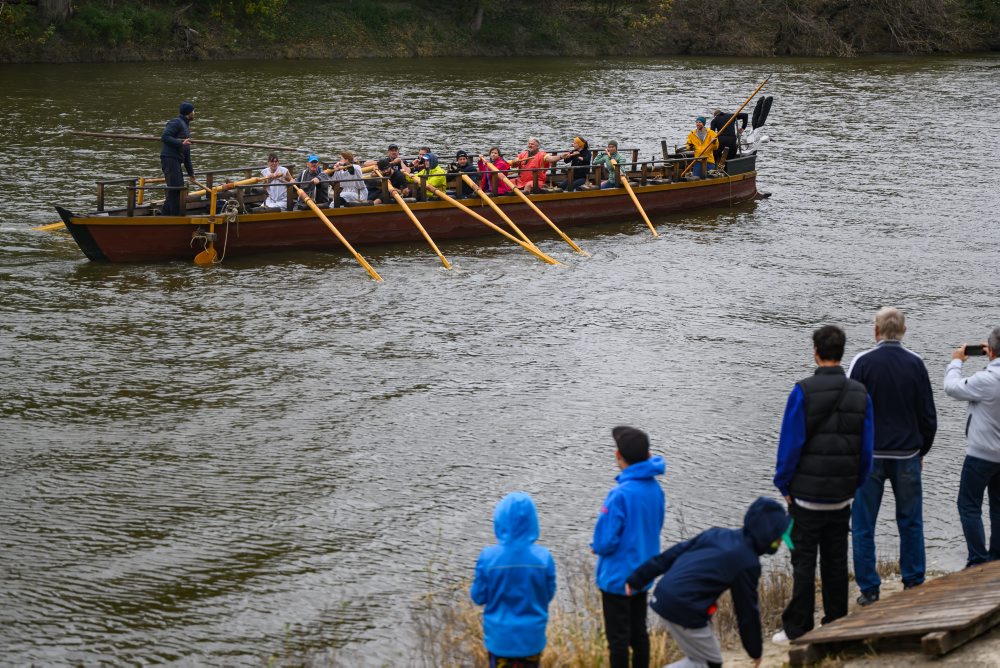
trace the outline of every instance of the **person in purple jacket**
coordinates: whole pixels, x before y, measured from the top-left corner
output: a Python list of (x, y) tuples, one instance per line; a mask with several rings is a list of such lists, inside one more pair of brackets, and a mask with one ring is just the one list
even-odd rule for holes
[(504, 497), (497, 505), (494, 514), (494, 530), (499, 544), (484, 548), (477, 561), (470, 597), (478, 605), (484, 605), (483, 622), (485, 644), (489, 654), (491, 668), (538, 668), (546, 642), (546, 629), (548, 617), (548, 607), (556, 592), (556, 573), (553, 558), (546, 548), (536, 544), (540, 532), (535, 504), (525, 492), (513, 492)]
[(602, 506), (594, 531), (591, 548), (598, 555), (596, 581), (602, 595), (602, 606), (611, 668), (628, 668), (630, 646), (632, 651), (632, 667), (645, 668), (649, 665), (649, 641), (646, 623), (646, 590), (626, 593), (625, 580), (638, 566), (660, 552), (660, 533), (662, 529), (665, 507), (663, 491), (655, 477), (665, 472), (665, 462), (661, 456), (650, 457), (649, 438), (643, 431), (620, 425), (611, 431), (617, 446), (615, 455), (618, 466), (623, 472), (616, 478), (618, 485), (609, 492)]
[(758, 667), (762, 656), (762, 632), (758, 602), (758, 584), (761, 573), (760, 555), (775, 553), (783, 540), (791, 550), (793, 546), (788, 534), (791, 521), (780, 502), (762, 497), (752, 503), (745, 515), (742, 529), (710, 528), (692, 539), (678, 544), (647, 561), (628, 577), (626, 587), (630, 590), (642, 590), (661, 573), (649, 606), (665, 620), (668, 631), (687, 658), (668, 667), (695, 666), (721, 667), (722, 663), (721, 647), (710, 622), (718, 607), (717, 601), (726, 590), (730, 590), (743, 647)]

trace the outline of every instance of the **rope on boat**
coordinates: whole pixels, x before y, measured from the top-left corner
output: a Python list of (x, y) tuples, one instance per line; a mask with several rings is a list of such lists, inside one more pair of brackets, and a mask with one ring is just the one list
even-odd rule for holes
[(226, 227), (225, 237), (222, 254), (215, 263), (221, 263), (225, 258), (228, 241), (230, 223), (236, 223), (236, 232), (239, 237), (239, 202), (233, 199), (226, 200), (226, 204), (222, 212), (224, 216)]

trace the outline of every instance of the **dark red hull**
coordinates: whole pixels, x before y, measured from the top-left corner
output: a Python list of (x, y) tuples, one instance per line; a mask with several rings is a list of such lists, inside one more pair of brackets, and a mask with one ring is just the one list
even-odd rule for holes
[[(195, 231), (209, 231), (208, 215), (177, 217), (78, 216), (60, 207), (60, 215), (82, 250), (91, 260), (117, 262), (191, 261), (204, 245), (200, 242), (191, 243)], [(244, 214), (227, 226), (220, 215), (216, 220), (216, 248), (228, 257), (291, 250), (342, 251), (343, 245), (311, 210), (264, 214)], [(701, 208), (732, 205), (756, 198), (755, 171), (723, 178), (634, 187), (637, 197), (649, 216)], [(624, 189), (538, 195), (531, 199), (559, 228), (639, 219), (636, 207)], [(397, 205), (324, 209), (324, 213), (353, 246), (424, 241), (417, 228)], [(412, 209), (434, 241), (499, 235), (481, 222), (445, 202), (412, 203)], [(493, 200), (525, 232), (550, 229), (526, 204), (511, 196)], [(499, 215), (476, 198), (461, 201), (484, 217), (506, 228)]]

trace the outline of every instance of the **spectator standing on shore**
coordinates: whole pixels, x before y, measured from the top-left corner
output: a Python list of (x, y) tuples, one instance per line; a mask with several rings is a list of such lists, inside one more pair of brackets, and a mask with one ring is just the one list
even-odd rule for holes
[(184, 185), (184, 176), (181, 169), (182, 164), (190, 180), (195, 179), (190, 150), (191, 143), (189, 126), (195, 117), (195, 108), (192, 103), (185, 101), (180, 104), (178, 116), (167, 123), (161, 136), (161, 150), (160, 154), (161, 166), (167, 188), (165, 201), (161, 211), (162, 215), (180, 215), (180, 190)]
[(793, 545), (787, 533), (791, 520), (782, 505), (774, 500), (761, 497), (751, 504), (745, 515), (742, 529), (710, 528), (692, 539), (678, 544), (646, 562), (627, 578), (627, 591), (642, 589), (661, 573), (649, 606), (664, 619), (668, 631), (687, 658), (666, 668), (694, 666), (722, 667), (722, 656), (718, 639), (710, 622), (718, 607), (718, 599), (726, 590), (730, 590), (743, 647), (759, 667), (762, 654), (762, 630), (758, 605), (758, 584), (761, 573), (760, 555), (776, 553), (783, 539), (791, 550)]
[(499, 544), (484, 548), (477, 561), (470, 597), (476, 604), (485, 606), (483, 617), (484, 639), (489, 655), (491, 668), (537, 668), (546, 644), (546, 631), (549, 604), (556, 592), (556, 573), (553, 558), (546, 548), (536, 544), (540, 532), (535, 504), (527, 493), (513, 492), (504, 497), (497, 505), (494, 512), (494, 531)]
[(592, 549), (597, 555), (596, 581), (601, 593), (606, 638), (609, 646), (610, 668), (629, 668), (629, 648), (632, 647), (632, 668), (646, 668), (649, 664), (649, 641), (646, 623), (647, 588), (626, 594), (625, 581), (636, 568), (660, 552), (660, 539), (665, 509), (664, 494), (655, 478), (665, 472), (665, 462), (661, 456), (650, 457), (648, 434), (630, 427), (618, 426), (611, 431), (617, 447), (614, 457), (621, 472), (616, 478), (618, 485), (609, 492), (602, 506), (594, 531)]
[[(960, 480), (958, 499), (958, 510), (968, 550), (967, 567), (993, 560), (1000, 560), (1000, 359), (1000, 327), (992, 329), (987, 341), (981, 348), (989, 358), (987, 368), (969, 377), (962, 378), (962, 367), (968, 356), (964, 345), (955, 351), (945, 373), (944, 390), (951, 397), (968, 402), (966, 426), (967, 449)], [(982, 515), (983, 495), (988, 491), (990, 513), (990, 542), (987, 550)]]
[(792, 552), (793, 582), (792, 597), (782, 615), (783, 630), (774, 635), (773, 641), (781, 643), (799, 637), (812, 629), (814, 624), (816, 560), (819, 553), (825, 624), (846, 615), (848, 611), (848, 577), (847, 542), (851, 512), (850, 505), (858, 488), (864, 484), (871, 470), (873, 449), (873, 407), (863, 385), (847, 377), (840, 364), (847, 337), (839, 327), (826, 325), (813, 332), (814, 356), (817, 366), (814, 375), (798, 382), (789, 396), (782, 422), (774, 483), (786, 500), (793, 523), (791, 537), (796, 549)]
[(904, 589), (923, 584), (925, 575), (925, 555), (922, 510), (922, 488), (921, 475), (923, 459), (933, 444), (937, 422), (932, 390), (927, 370), (921, 358), (900, 344), (906, 330), (904, 313), (889, 306), (878, 311), (875, 317), (875, 347), (856, 356), (849, 367), (848, 376), (864, 385), (872, 401), (874, 414), (874, 457), (872, 471), (864, 485), (857, 491), (852, 509), (852, 541), (855, 579), (860, 591), (858, 603), (864, 606), (879, 600), (881, 582), (876, 568), (875, 527), (886, 481), (890, 481), (895, 499), (896, 521), (900, 539), (900, 567)]

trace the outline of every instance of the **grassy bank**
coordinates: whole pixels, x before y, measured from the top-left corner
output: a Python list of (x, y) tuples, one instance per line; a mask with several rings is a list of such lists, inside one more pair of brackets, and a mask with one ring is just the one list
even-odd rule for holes
[[(550, 607), (550, 618), (547, 630), (547, 646), (542, 658), (544, 668), (600, 668), (607, 665), (607, 651), (604, 637), (600, 596), (594, 584), (593, 560), (588, 558), (566, 565), (560, 564), (560, 588), (556, 599)], [(469, 582), (458, 586), (425, 595), (415, 610), (414, 621), (419, 641), (418, 652), (423, 665), (436, 667), (469, 666), (484, 668), (489, 665), (483, 644), (481, 608), (474, 606), (469, 597)], [(781, 614), (791, 595), (792, 587), (791, 569), (786, 556), (770, 560), (759, 584), (759, 605), (765, 638), (780, 628)], [(738, 629), (730, 595), (726, 594), (720, 600), (714, 624), (724, 649), (740, 648)], [(651, 666), (663, 666), (682, 657), (668, 633), (654, 628), (651, 632)], [(886, 580), (898, 574), (898, 562), (880, 558), (878, 564), (879, 575)]]
[(698, 0), (584, 0), (465, 0), (453, 2), (366, 0), (207, 0), (203, 2), (123, 2), (112, 0), (63, 0), (63, 11), (43, 10), (42, 3), (0, 2), (0, 62), (158, 61), (243, 58), (329, 58), (463, 56), (615, 56), (619, 55), (850, 56), (868, 53), (935, 53), (1000, 49), (1000, 3), (993, 0), (760, 0), (751, 6), (731, 0), (707, 4)]

